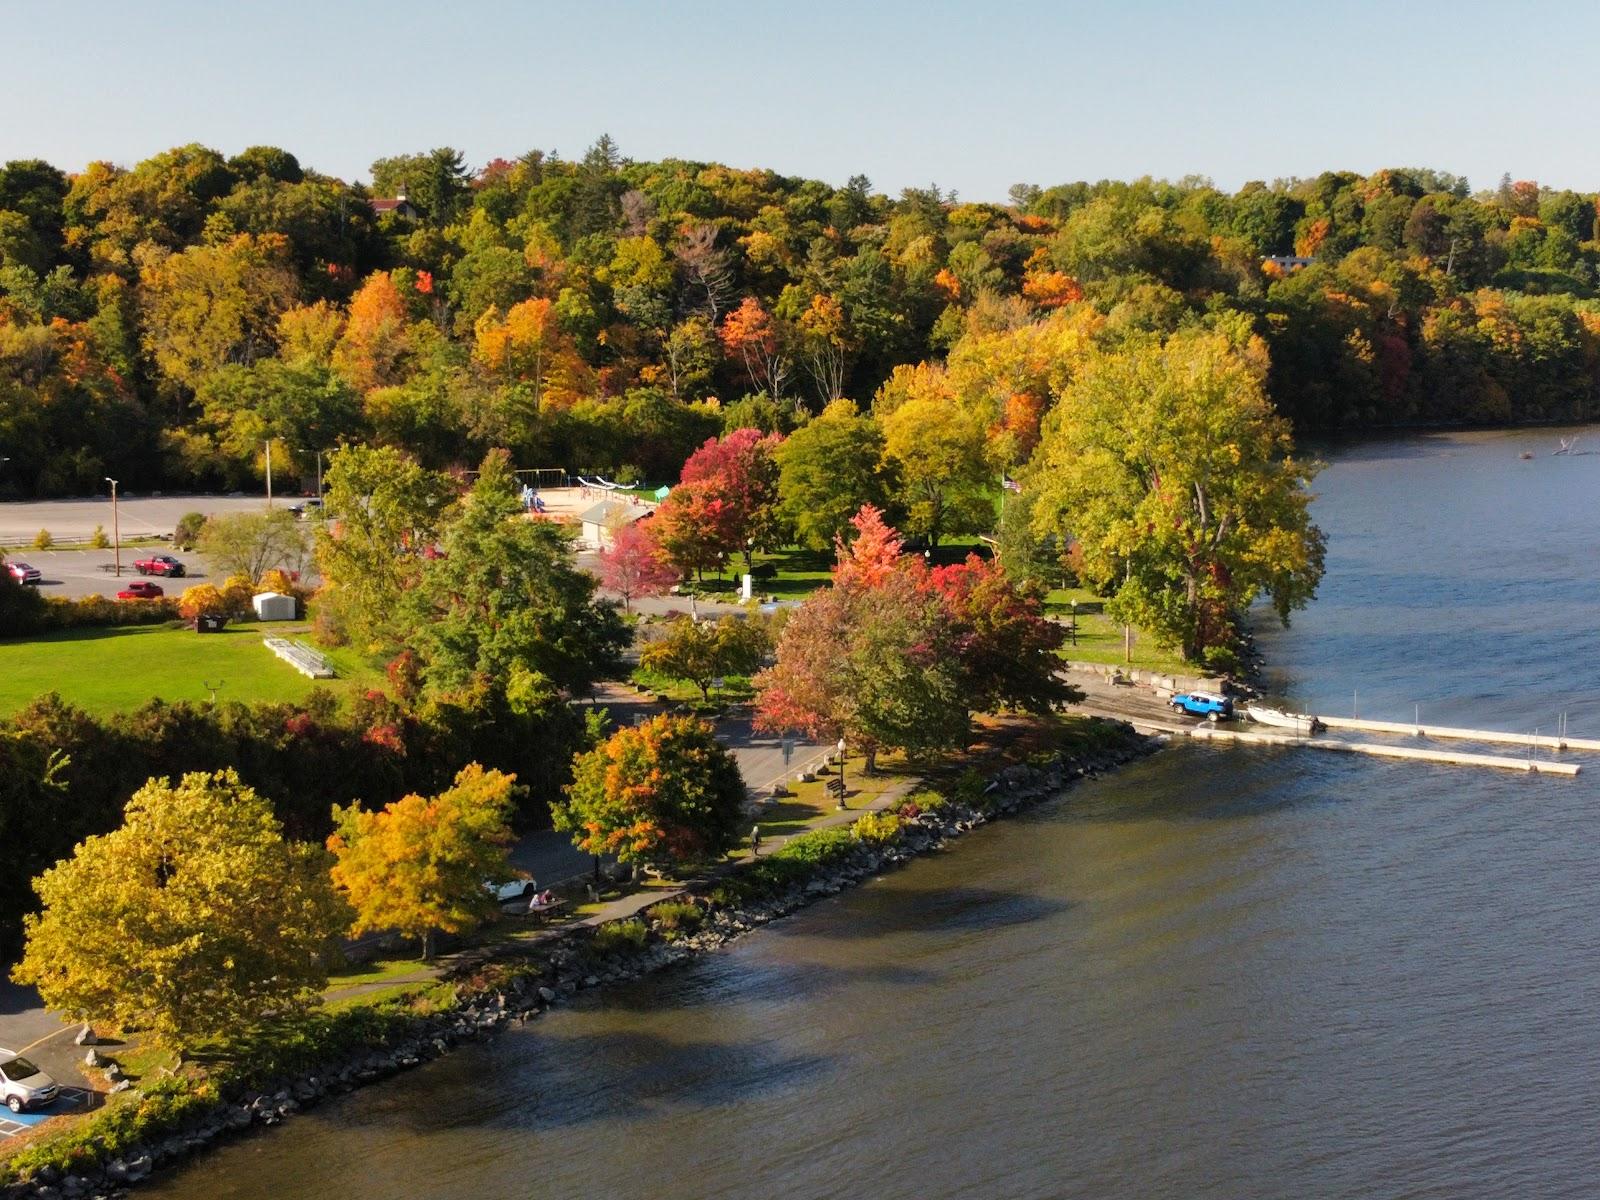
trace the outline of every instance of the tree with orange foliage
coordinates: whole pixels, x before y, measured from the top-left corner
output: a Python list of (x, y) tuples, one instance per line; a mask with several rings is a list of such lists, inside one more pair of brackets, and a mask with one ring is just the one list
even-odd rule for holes
[(772, 317), (755, 297), (747, 296), (739, 307), (725, 316), (719, 329), (719, 336), (727, 355), (742, 362), (753, 386), (778, 400), (790, 369), (788, 359), (784, 352), (778, 329)]
[(577, 756), (565, 800), (552, 806), (553, 827), (572, 834), (575, 846), (586, 853), (615, 855), (621, 863), (672, 866), (719, 858), (737, 843), (744, 818), (745, 786), (733, 756), (717, 742), (712, 726), (698, 718), (660, 715), (638, 727), (622, 727), (593, 750)]
[(552, 362), (562, 346), (562, 337), (554, 306), (549, 299), (533, 298), (513, 305), (502, 319), (497, 309), (491, 305), (475, 324), (476, 357), (489, 371), (508, 379), (521, 380), (532, 384), (536, 404), (540, 402)]
[(457, 933), (468, 931), (496, 911), (496, 900), (483, 884), (512, 876), (506, 850), (513, 840), (510, 822), (515, 777), (472, 763), (457, 773), (452, 787), (431, 798), (410, 794), (374, 813), (362, 809), (359, 803), (333, 807), (335, 830), (326, 843), (337, 859), (331, 870), (332, 881), (357, 914), (351, 932), (396, 931), (421, 942), (423, 959), (432, 960), (436, 932)]
[(361, 392), (402, 384), (407, 374), (407, 364), (414, 348), (406, 302), (390, 273), (379, 271), (373, 273), (351, 299), (345, 330), (333, 350), (332, 363)]
[(1080, 301), (1083, 297), (1083, 290), (1077, 280), (1063, 272), (1051, 270), (1032, 273), (1026, 277), (1023, 284), (1023, 294), (1035, 303), (1045, 308), (1057, 308)]

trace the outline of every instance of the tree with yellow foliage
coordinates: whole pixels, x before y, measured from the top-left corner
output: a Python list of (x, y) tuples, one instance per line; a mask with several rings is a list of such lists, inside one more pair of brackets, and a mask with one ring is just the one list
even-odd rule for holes
[(329, 884), (326, 854), (317, 846), (287, 842), (269, 803), (227, 771), (187, 774), (177, 786), (166, 779), (151, 780), (130, 800), (120, 829), (82, 841), (72, 855), (34, 881), (43, 911), (25, 918), (26, 950), (12, 977), (37, 987), (48, 1006), (69, 1019), (140, 1029), (182, 1050), (312, 1002), (326, 983), (329, 957), (349, 915)]
[(483, 884), (508, 877), (507, 847), (514, 837), (509, 826), (515, 777), (472, 763), (458, 773), (452, 787), (431, 798), (410, 794), (373, 813), (356, 804), (334, 807), (335, 830), (326, 843), (337, 859), (332, 869), (333, 882), (355, 911), (354, 934), (389, 929), (420, 941), (424, 960), (432, 960), (436, 932), (463, 933), (496, 911), (496, 901)]

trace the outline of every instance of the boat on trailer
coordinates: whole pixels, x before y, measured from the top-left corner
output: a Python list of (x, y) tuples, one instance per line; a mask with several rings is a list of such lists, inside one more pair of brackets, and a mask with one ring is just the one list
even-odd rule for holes
[(1276, 728), (1288, 729), (1305, 736), (1324, 731), (1325, 725), (1313, 715), (1293, 713), (1267, 706), (1251, 704), (1246, 709), (1247, 715), (1255, 722)]

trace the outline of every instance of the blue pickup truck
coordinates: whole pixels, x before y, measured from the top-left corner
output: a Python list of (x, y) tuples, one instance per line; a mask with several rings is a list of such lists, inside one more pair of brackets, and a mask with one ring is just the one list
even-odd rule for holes
[(1170, 698), (1169, 704), (1177, 710), (1191, 715), (1202, 716), (1214, 721), (1233, 717), (1233, 704), (1230, 698), (1209, 692), (1178, 693)]

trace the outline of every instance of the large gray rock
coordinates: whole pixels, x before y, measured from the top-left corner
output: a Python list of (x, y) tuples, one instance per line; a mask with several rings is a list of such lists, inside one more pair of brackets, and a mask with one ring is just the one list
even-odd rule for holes
[(77, 1034), (74, 1039), (75, 1043), (80, 1046), (92, 1046), (97, 1044), (97, 1038), (89, 1024), (85, 1023)]
[(95, 1049), (90, 1048), (86, 1054), (84, 1060), (84, 1065), (95, 1070), (105, 1066), (106, 1060), (102, 1058)]

